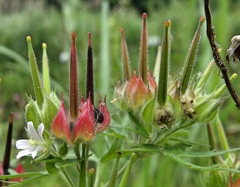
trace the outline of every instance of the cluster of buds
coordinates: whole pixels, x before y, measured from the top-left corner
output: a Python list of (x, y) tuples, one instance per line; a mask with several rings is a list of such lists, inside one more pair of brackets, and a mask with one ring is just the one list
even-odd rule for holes
[[(225, 85), (209, 94), (205, 94), (204, 85), (209, 77), (210, 73), (213, 68), (214, 62), (210, 63), (202, 77), (198, 80), (194, 82), (194, 79), (191, 80), (191, 76), (193, 68), (195, 65), (196, 56), (200, 39), (202, 26), (205, 18), (201, 17), (199, 23), (188, 52), (182, 72), (177, 79), (169, 74), (171, 43), (170, 36), (171, 21), (169, 20), (164, 22), (164, 33), (162, 39), (162, 43), (159, 47), (158, 54), (156, 59), (154, 73), (152, 74), (148, 68), (148, 59), (147, 53), (148, 49), (147, 44), (147, 14), (143, 13), (142, 18), (143, 19), (141, 36), (139, 66), (138, 75), (135, 70), (131, 76), (127, 46), (124, 36), (124, 30), (121, 28), (122, 44), (122, 53), (124, 76), (124, 83), (122, 84), (119, 82), (115, 89), (115, 97), (114, 101), (123, 109), (135, 114), (136, 117), (142, 119), (140, 121), (147, 125), (148, 132), (152, 132), (151, 128), (149, 128), (149, 124), (162, 128), (170, 128), (175, 124), (179, 124), (185, 119), (189, 119), (198, 122), (209, 122), (216, 116), (218, 109), (225, 100), (227, 98), (220, 98), (226, 87)], [(233, 75), (231, 80), (235, 79), (237, 75)]]
[(91, 39), (91, 33), (88, 34), (88, 51), (87, 68), (86, 99), (81, 95), (80, 106), (78, 99), (78, 87), (77, 64), (76, 41), (76, 34), (74, 31), (72, 34), (71, 61), (70, 68), (70, 107), (69, 115), (66, 111), (63, 101), (61, 101), (60, 109), (53, 121), (51, 126), (51, 130), (54, 135), (59, 138), (65, 140), (70, 144), (74, 144), (89, 141), (93, 139), (97, 133), (107, 129), (110, 123), (110, 116), (106, 104), (106, 96), (103, 103), (99, 96), (99, 103), (97, 108), (94, 107), (93, 70), (92, 44)]
[[(72, 39), (70, 65), (70, 76), (69, 101), (70, 99), (69, 108), (69, 112), (66, 111), (63, 99), (64, 98), (58, 99), (55, 92), (51, 91), (49, 74), (48, 61), (46, 50), (46, 44), (43, 44), (43, 84), (41, 83), (36, 61), (31, 42), (31, 38), (27, 37), (30, 64), (32, 75), (33, 85), (35, 93), (36, 101), (29, 97), (29, 102), (26, 106), (26, 119), (28, 122), (27, 130), (29, 135), (30, 140), (18, 140), (16, 145), (18, 149), (24, 149), (18, 153), (17, 159), (30, 153), (34, 159), (40, 151), (42, 154), (42, 158), (50, 153), (52, 139), (58, 138), (66, 142), (71, 145), (75, 145), (93, 140), (97, 133), (106, 130), (110, 124), (110, 115), (106, 103), (106, 95), (103, 101), (102, 101), (99, 95), (98, 102), (98, 106), (94, 107), (94, 87), (93, 64), (91, 33), (88, 34), (88, 51), (86, 85), (86, 97), (84, 97), (78, 89), (78, 68), (76, 44), (76, 33), (72, 31)], [(78, 98), (80, 94), (81, 99)]]

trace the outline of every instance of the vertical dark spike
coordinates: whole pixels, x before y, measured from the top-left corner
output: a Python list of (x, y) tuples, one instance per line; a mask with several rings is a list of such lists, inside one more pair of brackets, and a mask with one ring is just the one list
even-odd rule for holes
[(10, 174), (8, 172), (8, 171), (10, 164), (11, 147), (12, 139), (12, 133), (13, 117), (13, 113), (10, 114), (9, 125), (8, 130), (6, 143), (5, 147), (5, 151), (3, 163), (3, 167), (4, 175)]
[(94, 83), (93, 66), (93, 59), (92, 48), (92, 44), (91, 33), (88, 33), (88, 43), (87, 60), (87, 69), (86, 82), (87, 80), (86, 87), (86, 100), (89, 95), (90, 95), (91, 101), (94, 106)]
[(76, 43), (76, 32), (72, 32), (72, 40), (71, 51), (70, 68), (70, 115), (72, 119), (73, 120), (75, 120), (77, 118), (78, 114), (78, 84), (77, 61)]

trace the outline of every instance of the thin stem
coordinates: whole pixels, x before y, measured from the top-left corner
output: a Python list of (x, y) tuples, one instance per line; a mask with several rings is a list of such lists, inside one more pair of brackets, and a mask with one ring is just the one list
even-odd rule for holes
[[(214, 137), (214, 136), (210, 122), (209, 124), (208, 122), (207, 127), (208, 138), (209, 140), (210, 150), (215, 150), (217, 146), (216, 147), (216, 143)], [(215, 164), (221, 163), (221, 161), (219, 157), (220, 156), (216, 156), (212, 157), (212, 162)]]
[(116, 183), (118, 170), (119, 163), (121, 155), (121, 152), (117, 152), (116, 154), (117, 154), (115, 165), (110, 178), (109, 180), (108, 187), (114, 187)]
[[(229, 146), (227, 140), (222, 124), (218, 116), (217, 115), (216, 121), (216, 125), (219, 138), (220, 142), (220, 143), (222, 150), (229, 150)], [(227, 154), (224, 154), (225, 159), (229, 157), (230, 156), (232, 155), (229, 153), (225, 153)]]
[(90, 168), (88, 172), (89, 176), (88, 185), (89, 187), (93, 187), (94, 185), (94, 175), (95, 171), (94, 168)]
[[(124, 172), (129, 164), (128, 162), (124, 165), (123, 165), (121, 169), (119, 169), (117, 176), (117, 178), (120, 178), (124, 173)], [(139, 158), (137, 155), (136, 155), (133, 160), (133, 163), (131, 164), (133, 164), (140, 159)], [(105, 187), (107, 187), (109, 183), (108, 181), (104, 186)], [(95, 182), (95, 187), (96, 187), (96, 180)]]
[(79, 183), (79, 187), (86, 187), (86, 176), (87, 178), (86, 171), (86, 162), (87, 164), (86, 158), (87, 160), (86, 155), (86, 144), (83, 143), (82, 146), (82, 157), (83, 159), (80, 164), (80, 174)]
[(73, 149), (75, 154), (77, 158), (78, 159), (82, 158), (80, 157), (79, 144), (78, 144), (74, 146)]
[(95, 180), (94, 183), (94, 187), (98, 187), (99, 183), (100, 173), (101, 175), (102, 171), (101, 169), (102, 169), (101, 165), (102, 165), (100, 161), (97, 161), (96, 170)]
[(222, 76), (224, 80), (228, 90), (236, 105), (239, 110), (240, 110), (240, 101), (234, 88), (232, 85), (228, 76), (227, 69), (223, 62), (223, 61), (218, 50), (217, 44), (215, 42), (215, 34), (214, 29), (212, 25), (212, 21), (210, 8), (210, 4), (209, 0), (204, 0), (204, 6), (206, 18), (207, 28), (207, 34), (211, 48), (212, 48), (212, 54), (216, 64), (219, 68), (222, 73)]
[(66, 169), (65, 167), (60, 167), (60, 170), (62, 174), (65, 178), (66, 181), (68, 182), (69, 186), (74, 187), (76, 187), (71, 178), (69, 175), (69, 174)]

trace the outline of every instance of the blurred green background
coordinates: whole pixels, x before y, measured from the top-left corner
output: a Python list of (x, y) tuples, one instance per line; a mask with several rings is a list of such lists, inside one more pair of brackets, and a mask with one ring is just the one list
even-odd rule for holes
[[(26, 95), (33, 94), (32, 84), (27, 59), (27, 51), (26, 36), (30, 35), (40, 71), (41, 71), (42, 43), (47, 43), (50, 71), (50, 75), (53, 81), (52, 87), (58, 94), (63, 93), (66, 97), (68, 89), (68, 76), (69, 56), (71, 40), (71, 31), (75, 30), (77, 34), (77, 45), (79, 64), (79, 85), (84, 94), (85, 80), (85, 70), (87, 47), (87, 33), (91, 31), (94, 54), (96, 93), (107, 94), (108, 102), (113, 99), (114, 87), (119, 79), (122, 80), (122, 75), (120, 29), (124, 27), (132, 69), (137, 70), (138, 65), (141, 22), (141, 13), (148, 12), (149, 56), (149, 68), (153, 71), (158, 45), (160, 44), (163, 31), (163, 22), (170, 19), (172, 23), (171, 31), (172, 33), (171, 74), (178, 74), (182, 67), (191, 41), (197, 26), (200, 16), (204, 16), (203, 0), (153, 0), (149, 1), (141, 0), (111, 0), (107, 1), (95, 0), (22, 0), (1, 0), (0, 5), (0, 142), (5, 142), (8, 120), (10, 112), (14, 112), (14, 139), (24, 138), (25, 134), (24, 108), (27, 102)], [(130, 181), (135, 186), (158, 186), (155, 184), (162, 184), (169, 186), (199, 186), (199, 176), (197, 171), (192, 171), (160, 156), (156, 156), (144, 160), (133, 169)], [(222, 48), (223, 59), (233, 36), (238, 35), (240, 30), (239, 1), (235, 0), (219, 0), (211, 2), (213, 17), (213, 22), (216, 32), (216, 41)], [(231, 147), (240, 146), (239, 136), (240, 124), (239, 112), (230, 97), (220, 110), (220, 116), (226, 131)], [(195, 72), (203, 71), (212, 58), (204, 26)], [(215, 80), (207, 84), (210, 91), (223, 82), (216, 67), (213, 75)], [(191, 137), (193, 141), (203, 142), (206, 137), (205, 128), (200, 129)], [(229, 74), (240, 71), (240, 64), (226, 64), (229, 70)], [(233, 84), (240, 96), (239, 76)], [(51, 179), (48, 186), (55, 186), (58, 175), (55, 180)], [(145, 172), (152, 175), (152, 179), (144, 178)], [(114, 112), (116, 107), (109, 103), (110, 111)], [(0, 153), (0, 160), (2, 160), (4, 150), (1, 146)], [(34, 186), (42, 186), (41, 181)], [(13, 147), (13, 158), (16, 151)]]

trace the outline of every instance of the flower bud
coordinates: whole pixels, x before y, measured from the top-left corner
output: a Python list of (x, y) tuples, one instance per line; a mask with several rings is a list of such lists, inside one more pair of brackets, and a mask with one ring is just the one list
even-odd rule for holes
[[(104, 102), (101, 102), (100, 98), (99, 101), (99, 106), (98, 110), (99, 112), (95, 118), (95, 119), (98, 124), (97, 128), (97, 132), (101, 132), (105, 130), (109, 127), (110, 123), (110, 115), (108, 109), (106, 105), (106, 98), (105, 96)], [(96, 112), (96, 109), (95, 110)]]
[(138, 75), (134, 74), (132, 78), (130, 80), (127, 86), (126, 91), (126, 98), (128, 103), (133, 110), (137, 109), (143, 105), (145, 103), (147, 95), (148, 95), (148, 89), (146, 85), (144, 83), (142, 78), (136, 76)]
[(72, 144), (71, 134), (70, 131), (67, 119), (66, 112), (65, 108), (64, 103), (62, 100), (61, 103), (60, 109), (53, 121), (51, 126), (51, 130), (54, 135), (60, 139), (65, 140), (67, 140), (69, 144)]
[(95, 135), (95, 131), (94, 127), (95, 123), (94, 114), (92, 103), (90, 97), (89, 97), (85, 103), (80, 107), (79, 112), (82, 114), (80, 114), (78, 119), (77, 120), (73, 130), (73, 138), (75, 143), (78, 142), (80, 142), (89, 141), (93, 139)]
[(197, 114), (197, 121), (198, 121), (202, 122), (207, 123), (214, 119), (218, 111), (218, 108), (225, 102), (226, 98), (213, 99), (209, 98), (212, 96), (210, 95), (209, 97), (205, 97), (202, 102), (200, 101), (199, 103), (201, 104), (196, 104), (196, 106), (194, 107)]

